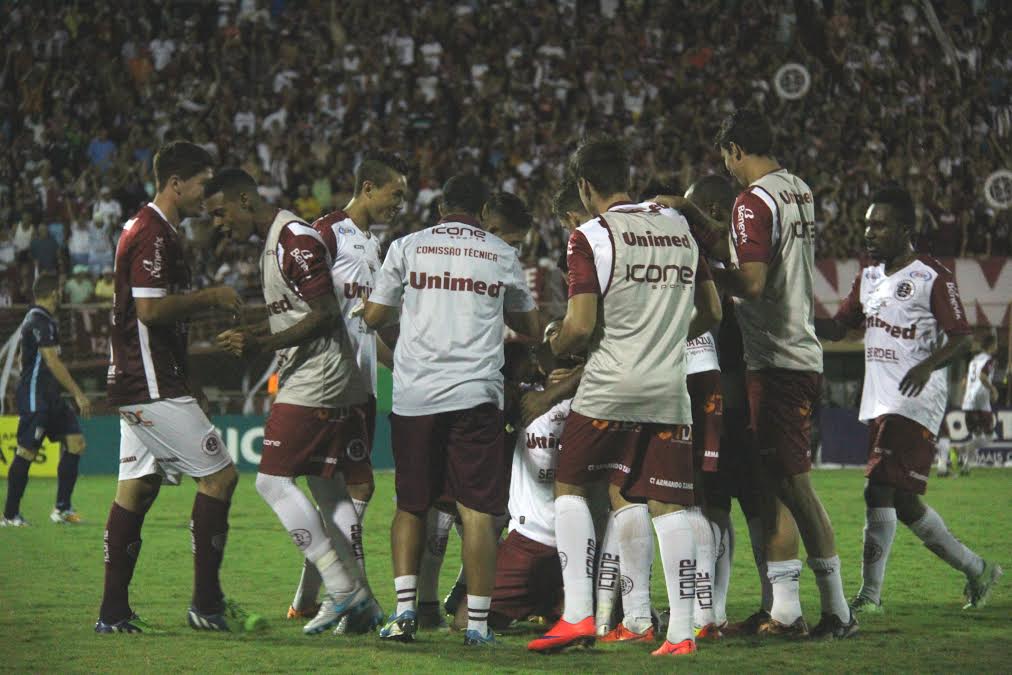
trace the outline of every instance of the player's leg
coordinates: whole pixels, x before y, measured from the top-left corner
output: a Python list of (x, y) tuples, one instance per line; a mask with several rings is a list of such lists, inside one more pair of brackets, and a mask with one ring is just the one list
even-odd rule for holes
[(860, 590), (851, 603), (852, 610), (856, 612), (879, 612), (882, 606), (881, 594), (887, 563), (897, 526), (897, 513), (894, 503), (895, 489), (890, 485), (874, 482), (869, 478), (864, 491), (866, 507), (866, 518), (863, 536), (862, 584)]
[(654, 542), (649, 509), (646, 503), (633, 503), (623, 497), (619, 486), (613, 484), (608, 487), (612, 505), (615, 531), (618, 541), (622, 579), (623, 620), (615, 629), (602, 638), (602, 642), (611, 642), (637, 640), (653, 640), (650, 589), (651, 568), (654, 557)]
[(57, 471), (58, 478), (55, 508), (50, 517), (53, 522), (75, 524), (80, 522), (80, 516), (73, 510), (71, 501), (73, 492), (79, 473), (79, 461), (86, 447), (85, 439), (81, 433), (67, 434), (61, 442), (61, 456)]
[(729, 499), (726, 509), (716, 504), (710, 504), (705, 507), (705, 511), (711, 526), (715, 544), (715, 553), (713, 587), (713, 600), (714, 626), (718, 631), (727, 625), (726, 605), (733, 563), (734, 547), (734, 531), (730, 515)]
[(426, 521), (425, 547), (424, 545), (419, 568), (417, 595), (419, 628), (438, 628), (446, 625), (438, 597), (438, 580), (446, 550), (450, 530), (455, 522), (455, 516), (441, 509), (437, 506), (429, 510)]
[(194, 561), (194, 588), (192, 604), (201, 614), (218, 614), (225, 610), (225, 597), (220, 584), (219, 572), (223, 559), (229, 526), (228, 519), (232, 496), (238, 482), (238, 472), (230, 461), (225, 467), (208, 475), (196, 477), (197, 489), (191, 514), (190, 528)]
[(17, 430), (17, 448), (8, 468), (8, 489), (4, 507), (3, 517), (0, 521), (0, 526), (9, 527), (20, 527), (28, 525), (20, 513), (20, 503), (27, 486), (30, 466), (35, 459), (46, 435), (49, 424), (47, 413), (41, 411), (20, 415)]
[(622, 580), (621, 559), (617, 529), (615, 522), (615, 511), (612, 511), (605, 520), (604, 532), (599, 538), (598, 560), (595, 584), (595, 620), (597, 635), (603, 637), (612, 631), (615, 604), (621, 593)]

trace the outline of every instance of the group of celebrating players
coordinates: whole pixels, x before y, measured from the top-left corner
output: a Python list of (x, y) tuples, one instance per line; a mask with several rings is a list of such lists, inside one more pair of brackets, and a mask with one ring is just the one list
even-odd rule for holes
[[(162, 485), (189, 474), (198, 483), (191, 524), (195, 574), (188, 624), (196, 630), (256, 630), (264, 621), (224, 596), (219, 581), (237, 472), (187, 379), (187, 320), (207, 310), (237, 313), (241, 299), (227, 286), (191, 292), (178, 223), (206, 210), (227, 237), (264, 241), (260, 266), (267, 320), (260, 326), (239, 325), (218, 335), (219, 347), (241, 359), (277, 352), (280, 384), (265, 429), (256, 487), (306, 559), (289, 618), (306, 618), (305, 634), (378, 632), (382, 641), (414, 641), (418, 630), (447, 625), (435, 584), (450, 528), (458, 525), (464, 568), (444, 607), (469, 646), (495, 643), (493, 629), (537, 616), (555, 624), (527, 648), (548, 653), (601, 642), (651, 642), (665, 633), (655, 655), (691, 654), (699, 641), (740, 634), (841, 639), (858, 632), (857, 613), (882, 611), (882, 582), (898, 519), (935, 554), (966, 575), (966, 606), (983, 605), (1002, 571), (960, 543), (922, 500), (948, 395), (944, 367), (971, 347), (970, 330), (951, 271), (911, 246), (914, 206), (907, 191), (893, 186), (873, 195), (866, 217), (869, 264), (832, 320), (814, 318), (814, 199), (808, 184), (777, 164), (768, 120), (747, 108), (724, 120), (715, 142), (728, 171), (744, 188), (738, 196), (725, 178), (707, 175), (682, 197), (648, 192), (635, 201), (630, 195), (630, 159), (622, 142), (605, 138), (586, 141), (573, 153), (554, 211), (571, 233), (566, 260), (569, 299), (565, 317), (544, 317), (535, 307), (515, 248), (531, 221), (522, 200), (505, 192), (492, 194), (476, 175), (459, 174), (446, 181), (437, 224), (392, 242), (384, 260), (370, 226), (391, 221), (407, 193), (406, 168), (394, 155), (370, 155), (359, 164), (349, 205), (310, 224), (260, 198), (255, 179), (240, 169), (213, 170), (212, 158), (196, 144), (178, 141), (161, 148), (154, 161), (158, 195), (126, 223), (116, 254), (109, 398), (121, 413), (120, 479), (105, 531), (105, 585), (97, 633), (151, 631), (129, 604), (128, 590), (141, 547), (141, 526)], [(870, 426), (863, 581), (856, 598), (846, 600), (832, 524), (812, 484), (810, 429), (821, 386), (822, 338), (835, 340), (864, 327), (866, 370), (860, 418)], [(392, 369), (396, 513), (390, 530), (397, 608), (386, 618), (365, 575), (361, 527), (374, 486), (370, 456), (375, 425), (377, 362)], [(763, 591), (759, 610), (743, 621), (729, 624), (725, 611), (735, 539), (729, 513), (735, 497), (745, 514)], [(810, 631), (799, 603), (802, 540), (821, 598), (821, 621)], [(666, 616), (650, 606), (655, 534), (668, 598)], [(40, 422), (18, 436), (26, 455), (38, 449)], [(304, 475), (313, 500), (295, 484)], [(505, 343), (507, 326), (521, 339)]]

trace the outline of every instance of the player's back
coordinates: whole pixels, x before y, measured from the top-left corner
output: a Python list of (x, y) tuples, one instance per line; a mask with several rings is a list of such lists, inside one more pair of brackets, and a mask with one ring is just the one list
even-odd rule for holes
[(989, 375), (993, 365), (993, 359), (991, 355), (985, 352), (980, 352), (972, 358), (968, 365), (963, 402), (961, 408), (967, 410), (991, 411), (990, 393), (983, 385), (980, 378), (982, 374)]
[(189, 395), (186, 381), (188, 337), (186, 322), (179, 322), (169, 325), (145, 325), (137, 316), (135, 299), (148, 298), (153, 299), (187, 291), (190, 285), (190, 276), (183, 253), (181, 236), (154, 204), (150, 202), (125, 224), (116, 250), (114, 300), (110, 340), (110, 363), (107, 377), (109, 400), (114, 406)]
[(44, 307), (32, 306), (26, 315), (20, 328), (21, 344), (21, 374), (16, 393), (18, 411), (23, 414), (46, 408), (60, 396), (60, 386), (46, 365), (41, 352), (44, 347), (59, 346), (58, 325), (56, 320)]
[(587, 365), (572, 408), (580, 414), (598, 419), (691, 424), (691, 411), (685, 381), (686, 338), (693, 309), (699, 253), (686, 221), (677, 211), (646, 203), (617, 205), (580, 227), (571, 239), (571, 247), (589, 246), (592, 252), (601, 294), (598, 324), (590, 344)]

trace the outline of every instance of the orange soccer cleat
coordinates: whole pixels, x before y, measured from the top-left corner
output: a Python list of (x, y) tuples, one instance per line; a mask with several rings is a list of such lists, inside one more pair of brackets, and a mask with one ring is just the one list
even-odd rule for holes
[(607, 643), (628, 642), (654, 642), (656, 638), (653, 626), (650, 626), (644, 633), (636, 633), (631, 631), (624, 626), (624, 623), (621, 623), (604, 636), (600, 638), (601, 642)]
[(547, 654), (557, 652), (574, 647), (592, 647), (595, 641), (596, 629), (594, 616), (589, 616), (579, 622), (574, 624), (561, 619), (543, 636), (530, 642), (528, 646), (528, 650)]
[(706, 625), (695, 629), (695, 638), (698, 640), (718, 640), (722, 638), (723, 634), (720, 628), (715, 623), (710, 623)]
[(290, 620), (295, 619), (311, 619), (315, 617), (319, 611), (321, 604), (317, 603), (308, 608), (298, 609), (292, 606), (289, 607), (286, 618)]
[(695, 641), (691, 639), (687, 639), (675, 644), (666, 640), (658, 649), (652, 652), (652, 656), (676, 656), (694, 654), (697, 650)]

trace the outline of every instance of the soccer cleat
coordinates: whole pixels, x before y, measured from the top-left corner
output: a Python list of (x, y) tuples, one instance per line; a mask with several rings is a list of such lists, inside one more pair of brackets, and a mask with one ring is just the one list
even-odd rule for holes
[(417, 619), (419, 629), (443, 629), (447, 628), (447, 623), (442, 613), (442, 609), (439, 602), (422, 602), (418, 604)]
[(726, 636), (752, 636), (760, 633), (763, 626), (771, 620), (769, 612), (764, 609), (760, 609), (741, 622), (725, 625), (722, 633)]
[(820, 621), (810, 634), (810, 638), (814, 640), (822, 640), (845, 639), (854, 636), (858, 631), (858, 623), (855, 614), (851, 610), (849, 622), (845, 623), (836, 615), (831, 613), (823, 613)]
[(162, 632), (134, 613), (131, 617), (112, 623), (107, 623), (100, 618), (96, 623), (94, 627), (95, 632), (101, 634), (124, 633), (142, 633), (157, 634)]
[(570, 623), (561, 618), (544, 636), (528, 643), (528, 650), (547, 654), (559, 652), (574, 647), (593, 647), (596, 637), (596, 628), (593, 616), (589, 616), (577, 623)]
[(809, 630), (803, 616), (799, 616), (792, 624), (784, 624), (776, 620), (771, 618), (764, 624), (759, 627), (757, 634), (762, 636), (779, 637), (792, 639), (805, 638), (809, 636)]
[(286, 618), (290, 620), (295, 619), (311, 619), (315, 617), (319, 611), (322, 604), (318, 603), (308, 608), (302, 609), (297, 609), (293, 606), (289, 607)]
[(22, 515), (19, 513), (10, 518), (4, 517), (0, 518), (0, 527), (29, 527), (30, 523), (24, 519)]
[(373, 597), (370, 604), (362, 610), (349, 613), (343, 616), (334, 631), (334, 635), (347, 635), (371, 633), (384, 623), (384, 614), (377, 600)]
[(50, 520), (56, 524), (78, 524), (82, 522), (81, 518), (73, 509), (61, 510), (55, 508), (50, 515)]
[(885, 612), (881, 601), (877, 602), (859, 594), (853, 598), (849, 604), (850, 608), (853, 613), (876, 614), (881, 614)]
[(676, 656), (694, 654), (697, 650), (695, 641), (691, 639), (687, 639), (675, 644), (666, 640), (660, 647), (651, 653), (652, 656)]
[(388, 641), (399, 642), (414, 642), (417, 629), (417, 621), (416, 612), (412, 610), (407, 610), (398, 615), (391, 615), (387, 623), (383, 626), (379, 632), (380, 639)]
[(968, 579), (967, 583), (964, 589), (964, 598), (966, 602), (963, 609), (967, 609), (983, 607), (987, 602), (992, 592), (994, 586), (1003, 574), (1003, 570), (1001, 566), (989, 561), (984, 561), (984, 567), (980, 575)]
[(443, 606), (445, 614), (455, 616), (460, 603), (466, 598), (467, 590), (467, 586), (459, 583), (454, 585), (451, 590), (444, 599)]
[(188, 625), (195, 630), (205, 630), (225, 632), (255, 632), (266, 628), (267, 624), (266, 620), (260, 615), (248, 612), (237, 603), (226, 599), (224, 608), (222, 612), (209, 614), (202, 613), (192, 606), (188, 609)]
[(709, 623), (701, 627), (695, 628), (694, 632), (696, 640), (720, 640), (723, 636), (720, 627), (713, 623)]
[(644, 633), (636, 633), (626, 628), (622, 622), (617, 627), (599, 639), (605, 643), (630, 642), (654, 642), (656, 638), (653, 626), (650, 626)]
[(483, 635), (477, 631), (468, 629), (465, 633), (464, 640), (465, 646), (481, 646), (488, 647), (495, 646), (496, 642), (494, 634), (492, 630), (488, 628), (486, 635)]
[(339, 600), (329, 593), (325, 596), (316, 616), (302, 628), (305, 635), (315, 635), (338, 625), (342, 618), (347, 615), (363, 612), (368, 608), (371, 602), (371, 595), (365, 586), (360, 586)]

